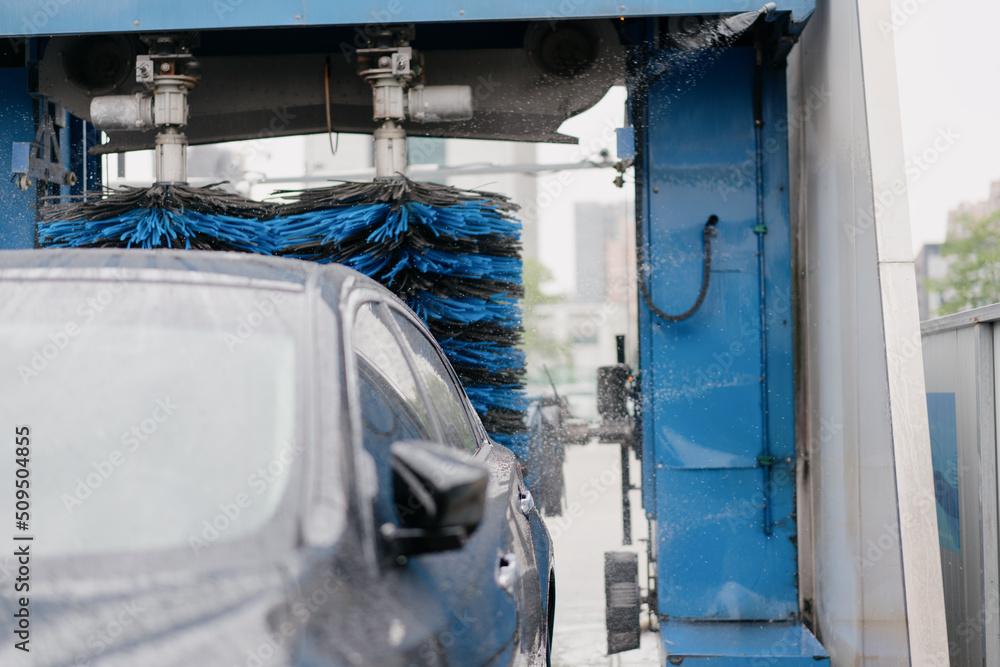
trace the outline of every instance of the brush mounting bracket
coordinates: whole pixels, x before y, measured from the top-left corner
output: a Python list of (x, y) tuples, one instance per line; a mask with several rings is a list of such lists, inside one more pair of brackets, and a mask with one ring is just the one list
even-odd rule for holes
[(136, 81), (146, 87), (145, 91), (131, 95), (114, 95), (94, 98), (91, 103), (91, 121), (100, 130), (148, 130), (156, 127), (158, 131), (155, 141), (156, 183), (182, 183), (187, 181), (187, 168), (186, 155), (187, 139), (182, 130), (188, 123), (189, 112), (187, 94), (200, 82), (200, 68), (184, 44), (179, 45), (171, 38), (158, 38), (150, 43), (150, 54), (136, 57)]
[(412, 26), (394, 30), (388, 30), (379, 35), (372, 47), (358, 50), (359, 75), (371, 84), (373, 92), (373, 119), (381, 125), (374, 131), (374, 150), (376, 178), (395, 178), (406, 175), (406, 132), (398, 124), (408, 119), (418, 122), (469, 120), (474, 110), (471, 86), (425, 86), (422, 59), (408, 44), (412, 34)]

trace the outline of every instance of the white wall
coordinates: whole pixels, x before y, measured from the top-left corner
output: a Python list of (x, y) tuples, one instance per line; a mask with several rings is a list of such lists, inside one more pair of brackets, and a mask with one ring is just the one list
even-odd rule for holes
[(889, 0), (821, 0), (789, 61), (792, 198), (798, 267), (798, 324), (800, 483), (800, 584), (803, 598), (811, 602), (817, 633), (836, 665), (948, 665), (947, 646), (923, 374), (892, 39), (877, 30), (877, 21), (889, 19)]

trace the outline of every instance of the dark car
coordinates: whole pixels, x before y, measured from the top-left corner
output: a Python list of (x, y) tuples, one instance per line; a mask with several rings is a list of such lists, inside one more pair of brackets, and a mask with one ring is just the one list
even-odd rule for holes
[(554, 585), (549, 538), (510, 450), (491, 442), (439, 347), (413, 313), (383, 287), (345, 267), (224, 253), (167, 251), (49, 250), (0, 253), (0, 512), (9, 527), (0, 562), (0, 611), (5, 625), (0, 664), (157, 666), (547, 665), (552, 632)]

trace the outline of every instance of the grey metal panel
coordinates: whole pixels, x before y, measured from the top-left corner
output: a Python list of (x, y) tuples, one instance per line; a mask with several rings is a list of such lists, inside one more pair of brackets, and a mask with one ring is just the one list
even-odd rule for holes
[(1000, 304), (993, 304), (975, 309), (949, 315), (923, 322), (921, 326), (922, 333), (926, 334), (945, 330), (958, 328), (982, 322), (990, 322), (1000, 320)]
[(961, 553), (940, 547), (951, 656), (954, 663), (966, 665), (983, 665), (982, 635), (978, 632), (969, 633), (966, 619), (981, 607), (981, 551), (979, 490), (981, 486), (977, 430), (977, 360), (974, 331), (970, 328), (937, 333), (923, 338), (923, 353), (926, 377), (926, 388), (929, 393), (951, 393), (955, 394), (957, 450), (957, 469), (940, 471), (946, 476), (955, 475), (959, 489)]
[(997, 343), (1000, 327), (992, 325), (977, 327), (977, 400), (979, 416), (978, 445), (980, 459), (979, 468), (982, 480), (980, 490), (982, 556), (982, 569), (981, 592), (983, 603), (983, 638), (984, 665), (1000, 665), (1000, 614), (995, 613), (998, 609), (998, 584), (1000, 580), (1000, 539), (997, 476), (997, 434), (996, 403), (998, 395), (996, 374), (998, 366), (996, 356), (1000, 347)]
[[(922, 353), (925, 370), (925, 388), (928, 393), (956, 393), (952, 370), (958, 366), (956, 331), (948, 331), (932, 336), (924, 336), (922, 342)], [(963, 599), (955, 599), (955, 591), (962, 590), (956, 584), (960, 577), (960, 564), (957, 558), (950, 558), (947, 553), (942, 553), (943, 586), (945, 593), (946, 619), (949, 638), (954, 637), (956, 633), (956, 617), (949, 611), (964, 603)]]
[(923, 336), (923, 351), (928, 393), (947, 392), (955, 394), (956, 428), (958, 455), (956, 474), (959, 493), (961, 553), (941, 547), (941, 554), (950, 649), (953, 664), (990, 666), (1000, 664), (1000, 616), (997, 612), (998, 590), (998, 535), (996, 387), (996, 338), (1000, 336), (1000, 328), (987, 322), (978, 324), (968, 317), (952, 318), (965, 324), (955, 327), (938, 327)]
[[(808, 408), (808, 444), (812, 451), (801, 479), (800, 507), (812, 508), (813, 561), (799, 560), (816, 593), (815, 627), (834, 664), (947, 664), (947, 642), (935, 516), (920, 513), (934, 503), (913, 264), (899, 253), (890, 237), (908, 223), (905, 203), (886, 218), (884, 205), (875, 209), (873, 183), (892, 182), (902, 166), (902, 154), (892, 137), (871, 141), (869, 129), (873, 115), (884, 114), (894, 123), (899, 115), (892, 73), (892, 42), (860, 29), (857, 2), (820, 2), (795, 52), (801, 77), (791, 82), (804, 106), (790, 130), (798, 136), (796, 194), (798, 205), (804, 357), (798, 370)], [(864, 25), (889, 11), (888, 1), (864, 1)], [(870, 159), (875, 149), (887, 152), (883, 159)], [(886, 235), (876, 235), (878, 224), (885, 224)]]

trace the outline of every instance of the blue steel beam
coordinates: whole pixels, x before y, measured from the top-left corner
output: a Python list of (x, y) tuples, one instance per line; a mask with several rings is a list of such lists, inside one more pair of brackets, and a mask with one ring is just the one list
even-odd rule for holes
[[(765, 2), (754, 0), (507, 0), (503, 2), (469, 2), (465, 0), (436, 0), (432, 2), (415, 2), (411, 0), (356, 0), (352, 2), (331, 2), (327, 0), (271, 0), (265, 3), (246, 0), (175, 0), (171, 2), (150, 2), (146, 0), (4, 0), (0, 18), (0, 37), (68, 34), (163, 31), (317, 25), (375, 25), (410, 22), (442, 22), (664, 16), (675, 15), (734, 14), (759, 8)], [(790, 12), (793, 22), (804, 22), (815, 10), (815, 0), (777, 0), (777, 11)]]

